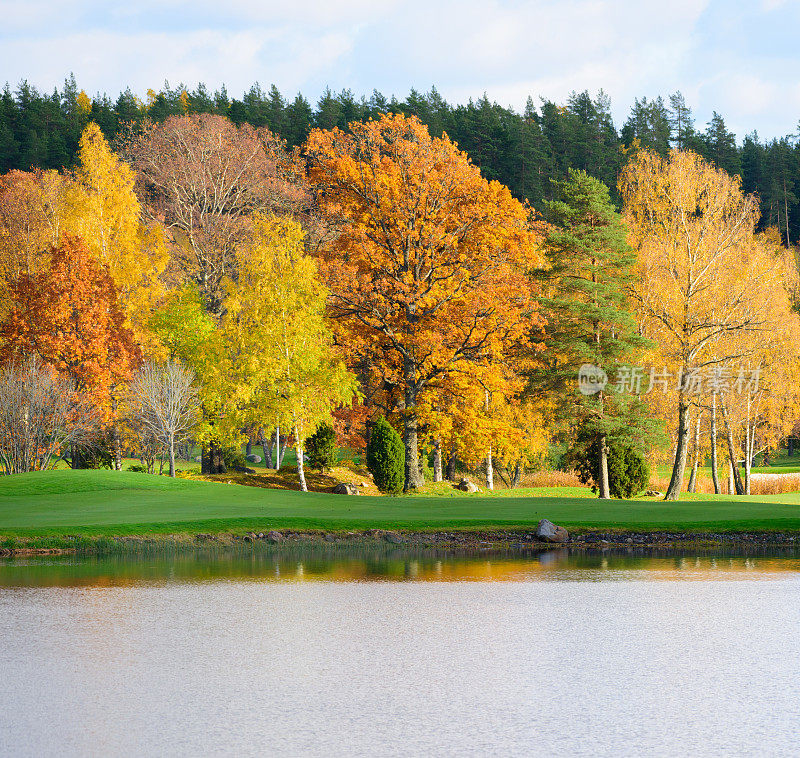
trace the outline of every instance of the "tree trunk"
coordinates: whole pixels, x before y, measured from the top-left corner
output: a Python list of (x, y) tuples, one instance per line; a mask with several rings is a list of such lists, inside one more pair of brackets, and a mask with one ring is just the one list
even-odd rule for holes
[(454, 481), (456, 476), (456, 469), (457, 461), (454, 449), (450, 454), (448, 458), (446, 474), (448, 481)]
[(268, 440), (265, 441), (262, 435), (262, 449), (264, 457), (265, 468), (271, 469), (274, 468), (273, 456), (274, 444), (274, 431)]
[(751, 491), (750, 481), (754, 443), (754, 433), (751, 433), (751, 416), (752, 406), (750, 392), (748, 389), (747, 400), (747, 418), (746, 431), (745, 456), (745, 471), (744, 490), (745, 494), (750, 495)]
[(246, 445), (246, 456), (250, 456), (252, 453), (252, 445), (253, 443), (252, 436), (248, 436), (247, 442)]
[(679, 417), (677, 443), (671, 479), (664, 499), (671, 501), (678, 500), (682, 486), (686, 466), (690, 420), (689, 415), (689, 404), (681, 388), (679, 395)]
[(693, 455), (693, 463), (689, 481), (687, 491), (693, 493), (696, 491), (696, 484), (699, 464), (700, 442), (700, 431), (702, 411), (699, 411), (696, 420)]
[[(724, 400), (721, 396), (721, 401), (720, 405), (724, 423), (726, 435), (726, 439), (734, 484), (735, 494), (740, 495), (744, 494), (744, 490), (735, 453), (732, 431), (730, 425)], [(729, 494), (734, 494), (731, 489)]]
[(174, 479), (176, 475), (175, 468), (175, 452), (174, 437), (171, 434), (169, 444), (169, 476)]
[(728, 490), (728, 494), (734, 494), (736, 489), (734, 478), (734, 472), (735, 468), (733, 462), (729, 456), (728, 463), (729, 461), (728, 472), (728, 480), (727, 484)]
[(710, 426), (711, 448), (711, 471), (714, 490), (714, 494), (720, 494), (720, 487), (718, 473), (717, 446), (716, 417), (716, 393), (713, 393), (712, 398), (711, 421)]
[(437, 438), (434, 443), (433, 468), (433, 478), (434, 482), (440, 482), (443, 480), (442, 461), (441, 439)]
[(306, 492), (308, 491), (304, 470), (303, 455), (302, 444), (301, 437), (299, 433), (298, 425), (295, 423), (294, 429), (295, 443), (295, 447), (297, 458), (297, 467), (301, 491)]
[(794, 438), (790, 437), (787, 442), (787, 455), (792, 458), (794, 451)]
[(493, 490), (494, 486), (493, 466), (491, 445), (487, 451), (486, 460), (486, 485), (488, 490)]
[(517, 461), (515, 467), (514, 474), (510, 485), (511, 489), (515, 489), (519, 486), (521, 479), (521, 465), (520, 461)]
[(410, 358), (404, 358), (404, 398), (405, 402), (404, 419), (405, 474), (404, 492), (422, 487), (423, 482), (419, 467), (418, 434), (418, 421), (416, 405), (416, 396), (417, 392), (415, 384), (414, 366)]
[(282, 461), (281, 452), (280, 431), (280, 427), (276, 427), (275, 437), (276, 439), (276, 463), (275, 468), (277, 473), (280, 470)]
[(611, 498), (608, 474), (608, 450), (606, 436), (601, 434), (599, 445), (599, 480), (598, 484), (599, 494), (599, 498), (604, 499)]

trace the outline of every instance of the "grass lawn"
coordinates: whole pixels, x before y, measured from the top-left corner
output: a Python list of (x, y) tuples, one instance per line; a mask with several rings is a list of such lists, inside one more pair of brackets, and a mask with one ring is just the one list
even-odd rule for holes
[(288, 528), (337, 530), (375, 528), (423, 529), (530, 527), (543, 517), (572, 528), (692, 531), (800, 530), (800, 494), (740, 497), (693, 495), (677, 503), (648, 500), (602, 502), (590, 497), (575, 497), (571, 490), (548, 489), (517, 491), (512, 495), (488, 497), (484, 495), (391, 497), (345, 496), (252, 487), (101, 470), (97, 471), (51, 471), (0, 478), (0, 536), (124, 535), (256, 530)]

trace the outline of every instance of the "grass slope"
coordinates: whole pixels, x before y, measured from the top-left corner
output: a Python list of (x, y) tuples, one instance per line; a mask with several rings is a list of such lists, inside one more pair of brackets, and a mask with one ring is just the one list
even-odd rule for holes
[(600, 501), (588, 498), (547, 496), (527, 497), (393, 497), (346, 496), (267, 489), (109, 471), (53, 471), (0, 478), (0, 536), (124, 535), (281, 528), (350, 529), (381, 528), (430, 529), (533, 526), (543, 517), (572, 528), (649, 530), (800, 530), (800, 494), (729, 499), (725, 496), (698, 496), (674, 504), (657, 501)]

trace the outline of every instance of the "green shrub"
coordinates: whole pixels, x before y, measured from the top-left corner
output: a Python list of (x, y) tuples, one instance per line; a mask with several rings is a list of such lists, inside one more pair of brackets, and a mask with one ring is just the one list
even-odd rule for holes
[(388, 422), (383, 417), (379, 417), (373, 424), (366, 453), (367, 467), (374, 479), (376, 485), (381, 492), (396, 494), (402, 491), (404, 482), (405, 449), (400, 436)]
[(320, 425), (314, 434), (305, 441), (306, 454), (307, 454), (310, 467), (314, 469), (323, 470), (332, 468), (337, 463), (337, 453), (336, 436), (333, 427), (330, 423), (325, 422)]
[[(640, 450), (624, 439), (607, 439), (607, 454), (609, 487), (610, 495), (615, 498), (625, 499), (636, 495), (648, 486), (650, 475), (649, 468), (644, 456)], [(564, 464), (576, 471), (581, 482), (591, 486), (593, 492), (597, 492), (599, 480), (599, 465), (600, 439), (598, 435), (581, 433), (564, 456)]]
[(222, 450), (222, 455), (225, 466), (228, 470), (233, 471), (242, 470), (248, 468), (249, 464), (242, 449), (238, 447), (227, 447)]
[(140, 464), (132, 464), (128, 467), (127, 471), (137, 473), (148, 473), (147, 466)]
[(610, 493), (612, 497), (624, 499), (635, 496), (647, 487), (649, 483), (650, 474), (648, 465), (642, 453), (631, 445), (620, 442), (612, 442), (609, 450), (608, 463)]

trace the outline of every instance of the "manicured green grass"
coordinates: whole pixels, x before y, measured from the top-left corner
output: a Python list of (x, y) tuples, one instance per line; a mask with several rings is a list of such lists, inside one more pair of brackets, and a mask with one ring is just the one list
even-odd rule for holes
[(338, 530), (376, 528), (423, 529), (531, 527), (543, 517), (572, 528), (649, 530), (800, 530), (800, 494), (741, 497), (694, 495), (674, 504), (650, 500), (601, 502), (594, 498), (558, 497), (552, 490), (531, 490), (531, 496), (389, 497), (347, 496), (266, 489), (110, 471), (53, 471), (0, 478), (0, 535), (25, 537), (68, 535), (115, 535), (185, 533), (281, 528)]

